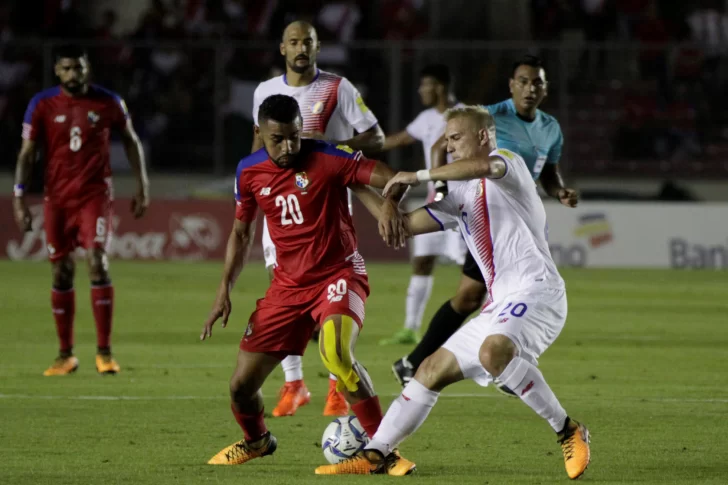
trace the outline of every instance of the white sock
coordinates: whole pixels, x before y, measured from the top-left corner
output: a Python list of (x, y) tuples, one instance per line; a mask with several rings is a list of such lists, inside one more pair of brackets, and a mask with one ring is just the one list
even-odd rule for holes
[(285, 382), (291, 382), (301, 380), (303, 379), (303, 373), (302, 356), (290, 355), (285, 358), (281, 361), (281, 365), (283, 369), (285, 376)]
[(435, 277), (431, 276), (412, 275), (409, 284), (406, 300), (406, 309), (405, 328), (412, 330), (417, 331), (421, 328), (424, 312), (431, 293)]
[(515, 357), (508, 365), (498, 378), (501, 382), (512, 390), (530, 407), (540, 416), (546, 420), (556, 432), (560, 432), (564, 427), (567, 415), (557, 398), (546, 382), (542, 374), (538, 368), (521, 357)]
[(376, 449), (386, 456), (405, 439), (416, 431), (423, 423), (436, 403), (440, 392), (431, 391), (413, 378), (397, 399), (393, 401), (379, 426), (378, 430), (366, 448), (371, 449)]

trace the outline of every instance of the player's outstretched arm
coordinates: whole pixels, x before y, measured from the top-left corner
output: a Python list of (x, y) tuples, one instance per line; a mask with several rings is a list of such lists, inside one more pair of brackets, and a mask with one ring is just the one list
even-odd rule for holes
[(407, 146), (414, 144), (417, 140), (405, 130), (400, 132), (386, 136), (384, 143), (382, 147), (382, 151), (388, 151), (397, 148)]
[(231, 310), (230, 293), (248, 258), (254, 238), (255, 222), (244, 222), (236, 219), (227, 243), (223, 275), (218, 290), (215, 302), (200, 335), (201, 340), (211, 337), (212, 327), (217, 320), (222, 318), (222, 328), (226, 327)]
[(36, 145), (34, 141), (29, 139), (23, 139), (21, 149), (17, 158), (13, 204), (15, 219), (21, 231), (25, 232), (32, 230), (32, 216), (25, 200), (25, 190), (28, 185), (32, 171), (33, 165), (36, 159)]
[(546, 163), (543, 168), (539, 178), (542, 186), (544, 190), (548, 195), (557, 199), (564, 205), (568, 207), (576, 207), (578, 203), (578, 192), (573, 189), (565, 187), (559, 168), (558, 163)]
[(137, 134), (134, 129), (131, 119), (128, 119), (122, 131), (122, 138), (125, 151), (131, 167), (136, 176), (138, 185), (137, 192), (132, 201), (131, 210), (135, 218), (139, 218), (143, 216), (149, 204), (149, 184), (143, 146)]
[(475, 158), (458, 160), (457, 163), (447, 164), (431, 170), (421, 170), (417, 172), (400, 172), (388, 182), (384, 190), (385, 197), (397, 184), (412, 185), (417, 185), (421, 182), (428, 181), (461, 181), (477, 179), (485, 177), (496, 179), (503, 177), (506, 172), (506, 164), (500, 157), (488, 157), (486, 158)]
[(407, 225), (412, 236), (427, 233), (437, 232), (443, 230), (441, 224), (432, 217), (428, 212), (426, 208), (423, 207), (407, 214), (406, 213)]

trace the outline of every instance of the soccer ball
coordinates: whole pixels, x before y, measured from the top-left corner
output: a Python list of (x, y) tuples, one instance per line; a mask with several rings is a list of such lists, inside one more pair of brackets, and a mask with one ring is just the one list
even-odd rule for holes
[(322, 448), (324, 456), (329, 463), (336, 464), (352, 456), (363, 448), (369, 442), (369, 438), (358, 420), (355, 416), (346, 416), (334, 420), (325, 428), (322, 438)]

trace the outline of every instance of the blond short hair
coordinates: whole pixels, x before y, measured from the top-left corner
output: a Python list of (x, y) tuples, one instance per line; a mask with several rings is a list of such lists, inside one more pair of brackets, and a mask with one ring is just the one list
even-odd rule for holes
[(495, 142), (496, 138), (496, 129), (495, 120), (488, 110), (481, 106), (473, 105), (469, 105), (465, 106), (451, 108), (446, 111), (444, 116), (447, 122), (457, 118), (470, 118), (475, 122), (478, 129), (486, 129), (489, 138)]

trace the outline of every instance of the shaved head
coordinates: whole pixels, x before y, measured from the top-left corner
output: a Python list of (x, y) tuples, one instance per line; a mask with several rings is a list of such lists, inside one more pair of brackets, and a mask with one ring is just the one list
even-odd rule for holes
[(320, 45), (316, 30), (310, 23), (303, 21), (295, 21), (288, 25), (284, 30), (280, 48), (281, 55), (285, 56), (287, 71), (299, 74), (310, 74), (316, 70), (316, 58), (320, 49)]
[(284, 42), (293, 35), (302, 38), (308, 36), (312, 37), (315, 41), (318, 41), (318, 38), (316, 30), (313, 25), (308, 22), (304, 21), (294, 21), (284, 28), (282, 40)]

